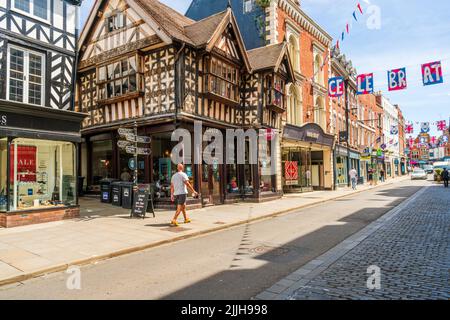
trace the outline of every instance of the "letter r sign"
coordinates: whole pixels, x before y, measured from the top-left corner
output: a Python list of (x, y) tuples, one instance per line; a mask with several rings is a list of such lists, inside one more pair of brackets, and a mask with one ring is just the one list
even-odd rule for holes
[(339, 97), (343, 95), (345, 86), (344, 83), (344, 78), (342, 77), (335, 77), (329, 79), (329, 96), (332, 97)]
[(399, 68), (401, 69), (396, 69), (389, 71), (388, 72), (388, 79), (389, 91), (394, 91), (403, 90), (407, 88), (406, 72), (406, 68)]

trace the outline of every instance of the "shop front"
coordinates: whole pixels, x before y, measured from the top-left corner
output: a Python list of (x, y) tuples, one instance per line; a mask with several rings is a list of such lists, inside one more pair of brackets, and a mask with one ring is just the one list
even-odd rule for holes
[(84, 116), (78, 113), (50, 109), (6, 102), (0, 102), (0, 115), (3, 120), (0, 127), (0, 226), (9, 227), (73, 218), (79, 215), (77, 196), (77, 144), (81, 141), (80, 132), (80, 124)]
[[(245, 141), (245, 160), (244, 164), (238, 164), (238, 145), (236, 139), (233, 146), (223, 145), (221, 150), (215, 149), (212, 154), (217, 160), (207, 163), (203, 160), (201, 165), (194, 164), (195, 144), (194, 124), (189, 122), (184, 122), (176, 125), (172, 123), (147, 125), (138, 125), (138, 135), (151, 137), (151, 156), (138, 156), (138, 183), (147, 183), (152, 186), (155, 208), (171, 208), (175, 205), (171, 202), (170, 191), (171, 178), (176, 172), (176, 164), (172, 160), (172, 152), (179, 142), (172, 140), (172, 134), (176, 128), (185, 129), (191, 135), (191, 152), (181, 152), (185, 166), (185, 171), (194, 187), (201, 195), (200, 199), (188, 198), (188, 204), (191, 208), (212, 205), (217, 205), (242, 201), (262, 201), (281, 197), (282, 193), (276, 190), (276, 177), (271, 170), (270, 162), (264, 161), (254, 164), (250, 162), (250, 148), (258, 148), (258, 145), (251, 146), (249, 141)], [(117, 132), (118, 127), (113, 130), (94, 134), (84, 134), (82, 146), (82, 163), (80, 174), (87, 178), (84, 187), (89, 194), (100, 194), (100, 181), (107, 178), (125, 181), (134, 181), (134, 170), (129, 165), (134, 157), (117, 147), (117, 142), (121, 139)], [(202, 125), (202, 135), (209, 134), (213, 137), (218, 136), (226, 137), (226, 127)], [(234, 152), (234, 163), (226, 160), (229, 152)], [(211, 141), (203, 141), (201, 151), (205, 151)], [(266, 150), (270, 159), (271, 145), (269, 141)]]
[(331, 190), (333, 187), (333, 173), (332, 152), (334, 141), (334, 137), (324, 133), (321, 127), (313, 123), (309, 123), (301, 127), (290, 125), (286, 125), (284, 129), (281, 149), (282, 157), (282, 179), (283, 191), (286, 193), (307, 192), (315, 190)]
[(336, 171), (335, 175), (336, 179), (336, 186), (339, 187), (347, 187), (348, 185), (348, 178), (349, 178), (348, 174), (349, 170), (348, 165), (349, 164), (348, 157), (348, 152), (347, 148), (339, 145), (338, 144), (335, 148), (335, 155)]

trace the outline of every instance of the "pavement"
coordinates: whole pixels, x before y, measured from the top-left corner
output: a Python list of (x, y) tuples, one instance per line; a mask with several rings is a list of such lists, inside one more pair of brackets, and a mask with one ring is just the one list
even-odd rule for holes
[(450, 300), (450, 238), (449, 234), (450, 218), (450, 190), (436, 185), (429, 185), (399, 206), (322, 255), (316, 258), (262, 292), (255, 298), (277, 300), (355, 300)]
[[(80, 266), (186, 239), (272, 217), (310, 206), (318, 205), (334, 199), (338, 199), (369, 190), (374, 187), (360, 186), (357, 191), (345, 189), (337, 191), (322, 191), (302, 194), (288, 195), (278, 200), (260, 204), (242, 203), (204, 208), (190, 211), (191, 224), (180, 224), (180, 227), (170, 227), (169, 222), (174, 212), (169, 211), (156, 211), (156, 218), (136, 219), (129, 219), (129, 211), (106, 204), (101, 204), (97, 199), (85, 198), (80, 201), (82, 216), (77, 219), (0, 230), (0, 285), (12, 283), (67, 269), (71, 265)], [(402, 177), (379, 185), (378, 187), (400, 184), (410, 178)]]

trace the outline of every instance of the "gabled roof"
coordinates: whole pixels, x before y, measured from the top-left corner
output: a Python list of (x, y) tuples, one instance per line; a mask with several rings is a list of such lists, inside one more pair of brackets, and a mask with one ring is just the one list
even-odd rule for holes
[(148, 14), (163, 30), (170, 38), (178, 40), (184, 42), (192, 44), (192, 40), (187, 37), (185, 33), (185, 27), (194, 23), (195, 21), (181, 14), (175, 10), (157, 0), (128, 0), (127, 1), (134, 2)]
[(269, 69), (273, 69), (276, 73), (281, 65), (284, 59), (286, 58), (288, 65), (288, 72), (291, 76), (293, 80), (295, 79), (293, 70), (289, 55), (287, 51), (287, 45), (285, 41), (281, 43), (275, 44), (250, 50), (247, 52), (251, 66), (253, 71), (259, 71)]
[[(252, 71), (246, 52), (245, 45), (241, 35), (235, 18), (230, 7), (222, 12), (199, 21), (195, 21), (179, 13), (175, 10), (157, 0), (124, 0), (137, 12), (142, 15), (143, 20), (152, 27), (156, 33), (164, 42), (169, 43), (176, 40), (198, 48), (204, 48), (208, 51), (211, 51), (215, 44), (220, 38), (230, 23), (236, 35), (239, 48), (248, 71)], [(80, 36), (79, 47), (81, 48), (86, 40), (97, 17), (98, 12), (106, 0), (96, 0), (86, 23)]]
[(227, 10), (222, 12), (218, 13), (201, 20), (189, 26), (185, 27), (185, 31), (187, 36), (198, 46), (203, 46), (207, 44), (211, 39), (213, 35), (218, 28), (220, 24), (224, 19), (227, 14)]

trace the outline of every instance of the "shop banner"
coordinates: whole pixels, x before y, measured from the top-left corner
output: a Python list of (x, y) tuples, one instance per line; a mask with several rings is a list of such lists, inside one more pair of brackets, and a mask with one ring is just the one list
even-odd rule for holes
[[(23, 182), (36, 182), (36, 161), (37, 147), (33, 146), (17, 146), (17, 180)], [(11, 145), (10, 156), (10, 176), (12, 182), (14, 179), (14, 145)]]

